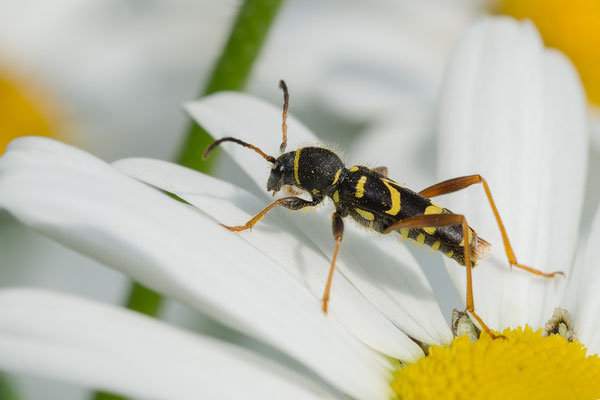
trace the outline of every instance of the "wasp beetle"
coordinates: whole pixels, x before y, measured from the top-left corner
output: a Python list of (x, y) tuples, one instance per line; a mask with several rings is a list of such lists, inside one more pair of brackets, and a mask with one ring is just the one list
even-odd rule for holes
[(241, 231), (252, 228), (269, 211), (277, 205), (293, 210), (297, 210), (317, 206), (327, 197), (331, 198), (336, 209), (332, 216), (332, 227), (335, 244), (331, 265), (322, 301), (322, 309), (326, 313), (336, 259), (343, 236), (344, 225), (343, 218), (350, 217), (366, 228), (385, 234), (396, 231), (404, 237), (441, 252), (466, 268), (466, 309), (489, 335), (496, 337), (475, 312), (473, 297), (471, 269), (489, 253), (490, 244), (479, 236), (468, 224), (465, 216), (453, 213), (432, 201), (432, 197), (454, 192), (475, 184), (482, 185), (500, 230), (508, 260), (511, 265), (544, 277), (552, 277), (563, 272), (546, 273), (518, 263), (486, 180), (479, 175), (465, 176), (447, 180), (429, 187), (419, 192), (413, 191), (388, 178), (386, 167), (370, 168), (358, 165), (347, 168), (335, 152), (322, 147), (303, 147), (291, 152), (285, 152), (287, 144), (287, 117), (289, 102), (287, 86), (282, 79), (280, 86), (284, 94), (281, 153), (277, 158), (266, 154), (257, 147), (236, 138), (226, 137), (215, 141), (204, 152), (205, 159), (215, 147), (224, 142), (233, 142), (256, 151), (272, 165), (266, 188), (275, 194), (285, 186), (305, 191), (311, 196), (311, 201), (294, 196), (280, 198), (271, 203), (243, 226), (224, 226), (231, 231)]

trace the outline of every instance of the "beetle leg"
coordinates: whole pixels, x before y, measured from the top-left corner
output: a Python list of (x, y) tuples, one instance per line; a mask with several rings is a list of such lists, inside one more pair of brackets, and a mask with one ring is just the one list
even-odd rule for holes
[(450, 179), (439, 183), (422, 190), (419, 194), (429, 198), (458, 191), (466, 188), (474, 184), (482, 184), (492, 210), (501, 233), (505, 249), (506, 255), (509, 261), (510, 265), (527, 271), (536, 275), (550, 278), (559, 274), (564, 276), (563, 272), (559, 271), (547, 273), (531, 267), (518, 263), (515, 254), (511, 245), (505, 228), (497, 208), (486, 180), (481, 176), (477, 174)]
[(328, 303), (330, 294), (330, 290), (332, 282), (333, 273), (334, 273), (337, 256), (341, 242), (342, 242), (344, 225), (342, 217), (335, 211), (332, 216), (332, 229), (334, 238), (336, 243), (329, 272), (324, 294), (322, 300), (322, 308), (325, 313), (329, 312), (328, 311)]
[(228, 226), (221, 224), (224, 227), (231, 231), (237, 232), (250, 229), (259, 221), (273, 208), (278, 205), (293, 210), (297, 210), (318, 205), (322, 200), (322, 198), (314, 198), (310, 201), (297, 197), (284, 197), (286, 198), (281, 198), (273, 202), (261, 211), (244, 225), (236, 226)]
[[(464, 238), (468, 238), (469, 228), (466, 218), (462, 215), (458, 214), (427, 214), (407, 218), (394, 223), (385, 229), (382, 233), (387, 233), (404, 228), (414, 229), (421, 228), (437, 228), (458, 225), (462, 226)], [(494, 334), (491, 330), (475, 312), (473, 294), (471, 254), (470, 247), (467, 242), (463, 247), (466, 271), (466, 309), (481, 326), (482, 330), (495, 339), (504, 336)]]

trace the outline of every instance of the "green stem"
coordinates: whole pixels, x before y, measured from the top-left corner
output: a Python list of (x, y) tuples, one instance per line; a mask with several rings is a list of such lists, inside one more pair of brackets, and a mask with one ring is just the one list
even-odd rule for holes
[[(163, 301), (163, 299), (161, 295), (133, 281), (132, 283), (126, 303), (127, 308), (144, 314), (146, 315), (155, 317), (159, 314)], [(91, 399), (94, 400), (127, 400), (127, 398), (122, 396), (100, 391), (97, 391), (92, 394)]]
[[(201, 95), (206, 95), (223, 90), (243, 90), (249, 77), (254, 63), (258, 56), (279, 8), (284, 0), (245, 0), (239, 11), (224, 49)], [(179, 164), (204, 172), (209, 172), (214, 164), (217, 154), (212, 155), (210, 161), (202, 161), (202, 153), (212, 140), (208, 134), (198, 125), (191, 120), (186, 139), (178, 159)], [(132, 283), (126, 307), (130, 309), (152, 316), (158, 316), (163, 300), (160, 295), (136, 283)], [(96, 400), (120, 400), (126, 398), (102, 392), (95, 392), (92, 398)]]
[(129, 295), (125, 306), (130, 309), (144, 314), (150, 316), (156, 316), (159, 314), (162, 304), (162, 296), (138, 283), (133, 283), (130, 289)]
[[(236, 19), (231, 33), (224, 49), (202, 94), (206, 95), (224, 90), (233, 90), (240, 91), (244, 89), (254, 63), (266, 38), (269, 29), (283, 0), (246, 0), (242, 6)], [(179, 164), (204, 172), (210, 172), (216, 160), (215, 154), (211, 155), (210, 162), (202, 159), (202, 153), (212, 141), (211, 137), (194, 121), (190, 121), (187, 137), (178, 160)]]
[(128, 400), (127, 398), (122, 396), (104, 392), (95, 392), (93, 396), (93, 400)]
[(10, 400), (17, 400), (20, 398), (17, 391), (8, 377), (4, 373), (0, 372), (0, 399), (5, 400), (3, 399)]

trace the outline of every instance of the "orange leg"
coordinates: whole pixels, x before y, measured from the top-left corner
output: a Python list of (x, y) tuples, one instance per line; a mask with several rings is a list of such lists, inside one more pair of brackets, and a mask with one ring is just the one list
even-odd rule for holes
[(550, 273), (546, 273), (537, 269), (518, 263), (499, 213), (494, 201), (488, 185), (485, 179), (479, 175), (471, 175), (447, 180), (422, 190), (419, 194), (429, 198), (458, 191), (466, 188), (474, 184), (481, 183), (493, 212), (502, 236), (506, 254), (509, 261), (510, 265), (527, 271), (536, 275), (550, 278), (559, 274), (564, 276), (564, 273), (560, 271)]
[(332, 260), (329, 272), (324, 294), (322, 300), (322, 307), (323, 311), (327, 314), (328, 310), (328, 302), (329, 300), (333, 274), (335, 269), (335, 265), (340, 245), (342, 241), (343, 235), (343, 231), (344, 227), (342, 218), (336, 211), (332, 216), (332, 227), (333, 233), (336, 243)]
[(277, 205), (280, 205), (286, 208), (293, 210), (298, 210), (304, 208), (318, 205), (322, 200), (322, 198), (315, 198), (311, 201), (305, 200), (301, 198), (295, 197), (284, 197), (286, 198), (281, 198), (273, 202), (261, 211), (244, 225), (238, 226), (228, 226), (221, 224), (224, 227), (231, 231), (237, 232), (245, 230), (250, 229), (259, 221), (264, 218), (265, 214)]
[[(385, 229), (383, 233), (388, 233), (403, 228), (436, 228), (457, 225), (461, 225), (463, 230), (463, 237), (468, 239), (469, 227), (466, 219), (463, 215), (455, 214), (430, 214), (426, 215), (420, 215), (404, 219), (393, 224)], [(484, 331), (493, 338), (498, 338), (503, 336), (494, 334), (490, 329), (475, 312), (473, 293), (471, 253), (469, 244), (463, 246), (466, 271), (466, 281), (467, 285), (466, 292), (466, 309), (479, 323)]]
[[(221, 225), (231, 231), (237, 232), (250, 229), (268, 213), (272, 209), (276, 206), (279, 205), (289, 209), (295, 210), (318, 205), (322, 200), (322, 198), (314, 198), (311, 202), (297, 197), (286, 197), (274, 201), (261, 211), (244, 225), (236, 226), (231, 226)], [(336, 243), (334, 252), (322, 301), (322, 308), (325, 313), (328, 313), (328, 304), (333, 275), (338, 252), (343, 236), (343, 220), (336, 211), (332, 216), (332, 227), (333, 233)]]

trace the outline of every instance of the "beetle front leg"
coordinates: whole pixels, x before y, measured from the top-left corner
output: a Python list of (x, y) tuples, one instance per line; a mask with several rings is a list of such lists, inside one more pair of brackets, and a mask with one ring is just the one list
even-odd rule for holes
[(324, 294), (322, 300), (322, 308), (325, 313), (329, 312), (328, 311), (328, 304), (333, 274), (335, 269), (335, 265), (339, 248), (343, 238), (343, 234), (344, 226), (342, 217), (336, 211), (332, 216), (332, 229), (334, 238), (336, 243), (329, 272)]
[(297, 197), (286, 197), (274, 201), (256, 215), (244, 225), (236, 226), (228, 226), (221, 224), (224, 227), (231, 231), (237, 232), (250, 229), (259, 221), (264, 218), (265, 214), (278, 205), (293, 210), (297, 210), (309, 207), (315, 206), (322, 202), (322, 198), (314, 198), (310, 201)]

